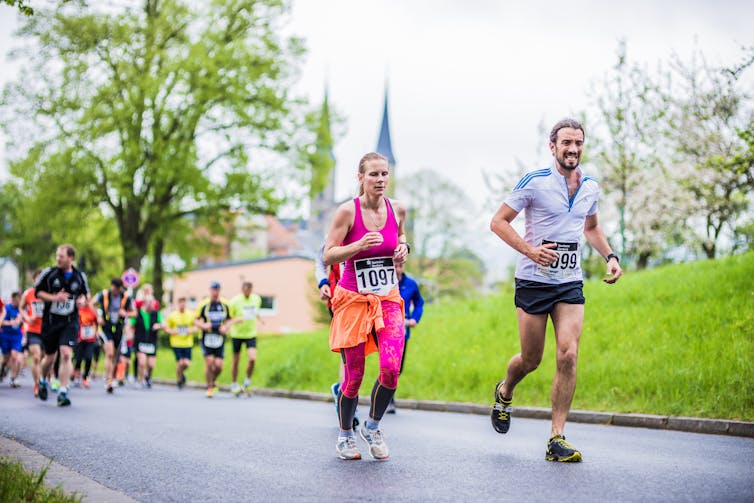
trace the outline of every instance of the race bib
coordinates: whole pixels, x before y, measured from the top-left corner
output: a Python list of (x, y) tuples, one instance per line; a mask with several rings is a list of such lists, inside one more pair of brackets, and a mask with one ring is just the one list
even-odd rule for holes
[(178, 335), (188, 335), (189, 333), (189, 327), (185, 325), (182, 325), (177, 327), (178, 331)]
[(580, 256), (579, 243), (575, 242), (559, 242), (543, 240), (542, 244), (548, 244), (555, 243), (556, 247), (551, 249), (558, 254), (558, 258), (553, 262), (546, 266), (538, 265), (535, 274), (541, 276), (556, 280), (578, 280), (582, 279), (580, 275)]
[(35, 301), (31, 303), (31, 305), (32, 313), (33, 317), (40, 318), (43, 316), (44, 310), (44, 301)]
[(89, 325), (91, 326), (82, 326), (81, 329), (81, 339), (84, 340), (94, 340), (96, 336), (96, 330), (94, 325)]
[(224, 340), (222, 335), (216, 334), (206, 334), (204, 338), (204, 346), (208, 348), (215, 349), (222, 347)]
[(50, 313), (58, 315), (68, 315), (72, 313), (74, 309), (75, 305), (75, 301), (72, 299), (68, 299), (65, 301), (60, 302), (56, 301), (52, 302), (51, 303)]
[(387, 295), (396, 285), (398, 281), (392, 257), (373, 257), (354, 261), (354, 267), (356, 276), (358, 292), (365, 294)]
[(138, 351), (144, 353), (150, 354), (154, 354), (156, 349), (155, 344), (151, 343), (140, 342), (138, 345)]
[(257, 315), (257, 307), (255, 306), (244, 306), (243, 309), (243, 319), (249, 321), (247, 320), (252, 320), (256, 319)]

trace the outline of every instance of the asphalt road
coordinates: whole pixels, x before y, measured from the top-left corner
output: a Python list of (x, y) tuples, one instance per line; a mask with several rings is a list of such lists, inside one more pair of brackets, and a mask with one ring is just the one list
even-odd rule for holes
[(585, 460), (578, 465), (545, 462), (545, 448), (550, 422), (513, 417), (511, 432), (503, 436), (492, 431), (488, 417), (453, 413), (402, 410), (383, 419), (382, 428), (392, 454), (388, 461), (372, 461), (364, 443), (359, 439), (363, 460), (346, 462), (337, 458), (334, 448), (338, 423), (331, 403), (263, 397), (235, 398), (224, 392), (209, 400), (198, 390), (156, 386), (149, 391), (122, 387), (109, 397), (98, 381), (92, 390), (72, 390), (72, 407), (56, 408), (54, 393), (46, 403), (33, 398), (28, 378), (21, 389), (10, 389), (6, 382), (0, 384), (0, 435), (12, 438), (92, 479), (142, 501), (484, 501), (711, 501), (754, 501), (754, 439), (645, 429), (569, 423), (565, 432), (570, 442), (581, 449)]

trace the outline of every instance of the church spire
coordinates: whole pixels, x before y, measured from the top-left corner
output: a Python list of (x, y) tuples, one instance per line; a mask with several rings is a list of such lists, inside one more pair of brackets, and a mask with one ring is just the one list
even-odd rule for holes
[(376, 151), (387, 158), (388, 162), (391, 167), (395, 166), (396, 162), (395, 158), (393, 154), (389, 123), (388, 100), (388, 88), (386, 83), (385, 87), (384, 104), (381, 126)]

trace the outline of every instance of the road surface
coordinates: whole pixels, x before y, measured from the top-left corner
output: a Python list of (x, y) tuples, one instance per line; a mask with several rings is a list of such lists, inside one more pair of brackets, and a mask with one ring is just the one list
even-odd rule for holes
[(90, 390), (72, 390), (72, 407), (56, 408), (54, 393), (46, 403), (32, 397), (28, 377), (20, 389), (9, 389), (7, 382), (0, 384), (0, 435), (13, 439), (98, 482), (143, 502), (230, 501), (657, 501), (754, 501), (754, 439), (646, 429), (569, 423), (565, 431), (569, 441), (582, 450), (585, 461), (579, 464), (550, 463), (543, 460), (550, 422), (513, 417), (511, 431), (505, 436), (493, 432), (488, 417), (453, 413), (401, 410), (385, 417), (381, 425), (392, 455), (388, 461), (373, 461), (360, 438), (363, 460), (346, 462), (337, 458), (334, 448), (337, 434), (337, 421), (332, 403), (267, 397), (235, 398), (225, 392), (207, 400), (201, 390), (156, 386), (150, 390), (119, 388), (113, 396), (107, 395), (99, 382)]

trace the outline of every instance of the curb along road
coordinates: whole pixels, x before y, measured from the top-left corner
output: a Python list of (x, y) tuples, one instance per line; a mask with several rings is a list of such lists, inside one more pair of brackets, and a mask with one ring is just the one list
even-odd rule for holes
[[(571, 410), (567, 420), (572, 422), (681, 431), (706, 434), (716, 434), (754, 438), (754, 422), (732, 420), (656, 415), (601, 412)], [(471, 403), (413, 400), (395, 398), (396, 404), (399, 408), (485, 415), (489, 415), (491, 405), (483, 405)], [(262, 388), (254, 388), (254, 393), (263, 396), (331, 402), (333, 397), (328, 393), (323, 393)], [(515, 417), (547, 420), (551, 419), (551, 410), (546, 408), (530, 407), (513, 407), (513, 413)], [(154, 379), (155, 384), (176, 385), (173, 380)], [(188, 387), (204, 389), (204, 385), (200, 383), (187, 383)], [(369, 405), (369, 399), (362, 397), (359, 403), (363, 405)], [(230, 392), (229, 386), (220, 386), (221, 391)]]

